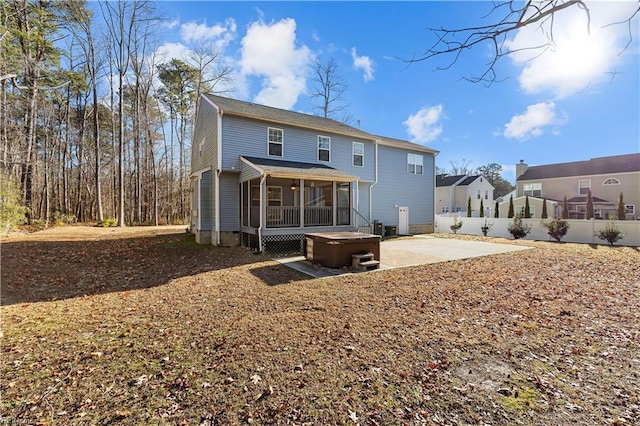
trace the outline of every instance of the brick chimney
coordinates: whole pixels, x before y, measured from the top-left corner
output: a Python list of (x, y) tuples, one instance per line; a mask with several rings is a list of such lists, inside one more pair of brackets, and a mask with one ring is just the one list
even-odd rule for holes
[(516, 180), (527, 171), (528, 167), (528, 165), (521, 159), (519, 163), (520, 164), (516, 164), (516, 171), (515, 176), (516, 174)]

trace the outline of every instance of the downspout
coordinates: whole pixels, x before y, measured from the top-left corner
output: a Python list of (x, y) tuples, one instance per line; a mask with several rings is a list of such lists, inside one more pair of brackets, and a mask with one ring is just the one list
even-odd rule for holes
[(262, 233), (263, 227), (263, 208), (264, 190), (264, 185), (267, 177), (266, 173), (262, 175), (260, 182), (260, 218), (258, 230), (259, 248), (259, 252), (262, 253), (263, 249)]
[(436, 159), (435, 157), (440, 153), (438, 152), (437, 152), (433, 154), (432, 159), (433, 181), (432, 179), (433, 185), (433, 191), (432, 195), (433, 197), (432, 201), (433, 215), (433, 231), (435, 234), (436, 230), (436, 213), (437, 215), (436, 206), (436, 194), (437, 190), (436, 183)]
[(217, 165), (216, 174), (215, 197), (215, 217), (216, 239), (216, 245), (220, 245), (221, 241), (220, 233), (220, 191), (219, 193), (220, 185), (220, 177), (222, 170), (222, 119), (223, 113), (222, 109), (218, 109), (217, 143)]
[(377, 184), (378, 180), (378, 142), (377, 138), (374, 142), (374, 182), (370, 185), (369, 190), (369, 218), (370, 224), (372, 221), (372, 191), (373, 187)]

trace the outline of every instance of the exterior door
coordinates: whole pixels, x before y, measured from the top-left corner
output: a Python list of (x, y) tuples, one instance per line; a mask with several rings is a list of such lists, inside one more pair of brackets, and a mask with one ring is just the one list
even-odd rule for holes
[(409, 208), (407, 207), (399, 207), (399, 217), (398, 234), (402, 235), (404, 234), (408, 234), (409, 222)]

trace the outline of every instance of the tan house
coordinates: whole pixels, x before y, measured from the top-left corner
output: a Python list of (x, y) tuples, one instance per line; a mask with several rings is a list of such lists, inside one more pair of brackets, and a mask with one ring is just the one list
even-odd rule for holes
[(493, 194), (494, 188), (482, 175), (454, 175), (440, 174), (436, 176), (436, 214), (460, 213), (462, 215), (466, 215), (469, 197), (471, 200), (472, 216), (479, 216), (481, 201), (485, 212), (485, 216), (493, 216), (494, 203)]
[[(516, 213), (524, 208), (525, 196), (530, 196), (530, 205), (535, 202), (536, 210), (541, 207), (542, 198), (555, 202), (553, 211), (548, 209), (549, 218), (560, 216), (564, 197), (566, 196), (569, 208), (570, 218), (576, 219), (585, 218), (588, 191), (591, 191), (596, 220), (611, 217), (617, 217), (617, 210), (620, 193), (623, 194), (627, 219), (640, 219), (640, 153), (631, 154), (589, 159), (591, 160), (536, 166), (529, 166), (522, 160), (516, 166), (516, 196), (514, 196), (514, 209)], [(540, 212), (536, 211), (535, 217), (540, 217)], [(501, 204), (501, 213), (504, 208)]]

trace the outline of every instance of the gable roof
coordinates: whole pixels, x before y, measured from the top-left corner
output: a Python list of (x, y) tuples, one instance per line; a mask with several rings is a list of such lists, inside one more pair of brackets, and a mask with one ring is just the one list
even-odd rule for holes
[(640, 172), (640, 153), (595, 158), (585, 161), (572, 162), (528, 167), (524, 174), (517, 178), (518, 181), (528, 180), (591, 175), (634, 172)]
[(455, 183), (464, 178), (457, 186), (468, 186), (477, 179), (481, 177), (480, 175), (474, 175), (470, 176), (466, 175), (452, 175), (440, 174), (436, 176), (436, 187), (445, 187), (454, 185)]
[(371, 140), (375, 140), (375, 136), (356, 128), (337, 121), (316, 116), (272, 107), (238, 100), (210, 94), (204, 94), (202, 95), (220, 108), (224, 114), (232, 115), (289, 124), (295, 126), (308, 128), (341, 134), (358, 138)]
[(219, 107), (224, 114), (251, 118), (289, 124), (294, 126), (314, 129), (320, 131), (330, 132), (366, 140), (377, 141), (382, 145), (435, 154), (439, 152), (418, 144), (398, 139), (374, 135), (359, 129), (334, 120), (312, 115), (262, 105), (210, 94), (203, 94), (207, 99)]

